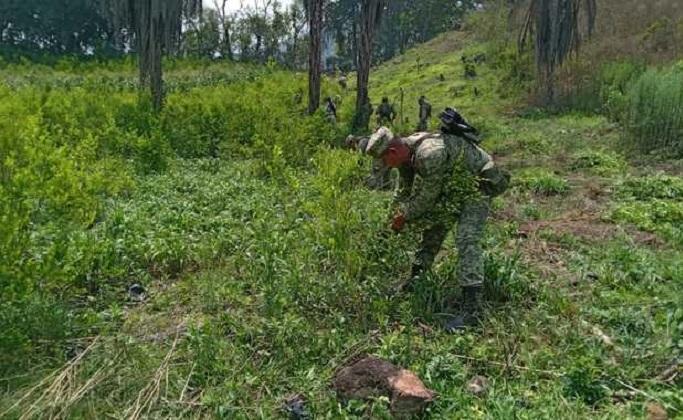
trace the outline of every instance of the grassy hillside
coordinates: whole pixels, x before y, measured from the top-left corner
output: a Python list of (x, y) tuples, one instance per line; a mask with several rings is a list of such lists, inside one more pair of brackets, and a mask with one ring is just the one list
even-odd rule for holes
[[(495, 201), (495, 211), (485, 239), (489, 308), (482, 331), (453, 336), (439, 331), (445, 306), (459, 295), (453, 276), (457, 259), (451, 237), (432, 274), (413, 295), (395, 296), (393, 288), (409, 270), (417, 233), (394, 236), (385, 234), (391, 196), (362, 188), (369, 163), (359, 155), (331, 147), (345, 132), (328, 127), (321, 116), (306, 118), (292, 98), (305, 79), (272, 69), (253, 73), (222, 87), (224, 77), (171, 93), (166, 111), (158, 119), (133, 105), (134, 93), (117, 85), (43, 88), (14, 85), (2, 88), (2, 99), (15, 101), (4, 109), (3, 155), (19, 157), (37, 168), (45, 155), (72, 172), (44, 190), (40, 180), (6, 165), (2, 205), (21, 202), (13, 233), (22, 232), (19, 253), (1, 260), (6, 274), (13, 261), (23, 261), (16, 270), (33, 293), (6, 288), (3, 295), (34, 307), (3, 302), (0, 417), (28, 417), (279, 418), (284, 398), (301, 392), (316, 418), (389, 418), (387, 401), (340, 403), (328, 385), (336, 369), (363, 353), (377, 354), (416, 372), (440, 395), (425, 418), (643, 418), (657, 408), (679, 417), (683, 408), (679, 380), (661, 376), (680, 356), (683, 284), (683, 181), (680, 161), (637, 162), (622, 152), (622, 129), (601, 116), (576, 114), (548, 115), (518, 106), (525, 84), (524, 63), (460, 34), (447, 34), (379, 67), (372, 76), (371, 95), (375, 104), (385, 95), (397, 101), (404, 88), (405, 132), (415, 123), (418, 95), (426, 94), (436, 109), (453, 104), (484, 131), (485, 145), (514, 175), (514, 188)], [(342, 124), (350, 120), (353, 95), (328, 82), (325, 93), (342, 96)], [(71, 199), (56, 200), (63, 190), (89, 203), (88, 212), (60, 212)], [(477, 374), (488, 378), (491, 386), (483, 397), (468, 393), (466, 383)], [(466, 80), (461, 55), (483, 55), (476, 78)], [(125, 290), (131, 283), (142, 283), (149, 296), (141, 303), (131, 302)], [(188, 80), (203, 80), (204, 70), (185, 71)], [(32, 276), (36, 267), (51, 267), (43, 279)], [(121, 175), (107, 177), (107, 167), (119, 168)], [(9, 138), (32, 139), (21, 148)], [(84, 192), (77, 180), (93, 185)]]

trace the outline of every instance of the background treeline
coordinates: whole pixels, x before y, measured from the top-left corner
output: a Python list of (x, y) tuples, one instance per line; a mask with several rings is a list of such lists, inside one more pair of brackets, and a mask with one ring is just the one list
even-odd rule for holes
[[(551, 0), (488, 1), (483, 12), (473, 14), (466, 29), (487, 45), (486, 53), (490, 63), (505, 70), (506, 86), (522, 86), (528, 92), (520, 106), (527, 113), (530, 108), (542, 112), (576, 112), (605, 115), (624, 128), (625, 136), (636, 153), (650, 155), (683, 155), (683, 43), (683, 8), (678, 0), (659, 0), (648, 2), (633, 0), (598, 0), (595, 4), (597, 8), (591, 30), (581, 29), (586, 23), (588, 10), (583, 10), (577, 21), (579, 46), (571, 50), (560, 65), (553, 64), (552, 74), (544, 74), (541, 57), (551, 55), (558, 44), (547, 43), (543, 46), (548, 50), (539, 49), (537, 28), (533, 28), (526, 44), (522, 42), (520, 29), (535, 19), (532, 6), (546, 3), (553, 4)], [(584, 0), (575, 0), (576, 5), (586, 6)], [(555, 39), (561, 42), (562, 34), (557, 33)]]
[[(307, 62), (308, 50), (307, 0), (298, 0), (287, 6), (276, 0), (259, 0), (248, 2), (240, 11), (230, 11), (226, 0), (214, 0), (212, 7), (207, 7), (198, 15), (185, 15), (179, 47), (173, 53), (180, 57), (208, 58), (263, 62), (275, 60), (292, 68), (304, 68)], [(14, 61), (22, 57), (45, 61), (55, 60), (55, 56), (71, 55), (81, 57), (117, 57), (136, 52), (132, 33), (113, 29), (102, 12), (100, 0), (49, 1), (45, 0), (6, 0), (0, 6), (0, 57)], [(424, 42), (445, 31), (459, 28), (466, 12), (481, 3), (473, 0), (454, 1), (434, 0), (397, 0), (389, 2), (376, 42), (375, 61), (388, 59), (418, 43)], [(356, 69), (359, 30), (360, 2), (348, 0), (332, 0), (324, 2), (323, 27), (325, 65), (330, 69), (336, 66), (347, 70)]]

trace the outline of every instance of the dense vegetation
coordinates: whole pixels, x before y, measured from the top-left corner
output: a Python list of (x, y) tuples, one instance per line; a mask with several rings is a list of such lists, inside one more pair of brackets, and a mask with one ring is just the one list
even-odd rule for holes
[[(680, 64), (657, 70), (629, 64), (609, 64), (592, 88), (597, 101), (555, 114), (526, 106), (525, 94), (534, 81), (531, 61), (514, 53), (515, 47), (461, 33), (448, 33), (377, 68), (369, 83), (372, 99), (389, 96), (407, 119), (396, 130), (409, 132), (416, 123), (417, 97), (425, 93), (437, 109), (454, 103), (483, 131), (486, 148), (514, 173), (514, 188), (495, 201), (495, 213), (485, 239), (489, 309), (482, 332), (451, 336), (438, 329), (445, 306), (459, 294), (452, 280), (457, 258), (450, 238), (433, 274), (424, 280), (415, 294), (395, 296), (394, 287), (408, 270), (416, 232), (397, 237), (385, 234), (390, 194), (367, 191), (363, 181), (370, 164), (361, 155), (339, 148), (354, 113), (353, 95), (327, 80), (323, 94), (341, 97), (340, 124), (333, 128), (320, 113), (309, 118), (295, 94), (305, 88), (305, 77), (275, 68), (184, 62), (167, 62), (169, 92), (164, 110), (157, 114), (137, 96), (133, 64), (83, 65), (65, 60), (53, 68), (27, 64), (3, 65), (0, 94), (0, 417), (176, 417), (271, 418), (279, 416), (282, 402), (290, 394), (304, 393), (315, 416), (323, 418), (388, 418), (387, 401), (340, 403), (328, 386), (335, 369), (362, 353), (374, 353), (417, 372), (440, 396), (426, 415), (432, 418), (527, 418), (644, 417), (654, 405), (676, 416), (682, 412), (681, 380), (662, 373), (680, 359), (683, 348), (683, 261), (681, 257), (683, 210), (680, 128)], [(476, 397), (464, 387), (475, 374), (490, 378), (488, 394)], [(468, 79), (462, 55), (484, 57)], [(137, 282), (145, 287), (148, 297), (139, 303), (126, 290)], [(636, 150), (657, 148), (668, 152), (652, 157)]]

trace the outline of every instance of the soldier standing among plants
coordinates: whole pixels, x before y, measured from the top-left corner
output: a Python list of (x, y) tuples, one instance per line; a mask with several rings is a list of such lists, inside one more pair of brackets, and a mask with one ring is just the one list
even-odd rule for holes
[(419, 124), (416, 131), (427, 131), (428, 127), (428, 122), (431, 117), (432, 111), (432, 107), (430, 103), (429, 103), (423, 94), (418, 100), (419, 108)]
[(332, 98), (331, 97), (327, 97), (326, 102), (326, 117), (328, 121), (329, 122), (334, 125), (336, 125), (337, 119), (337, 108)]
[(347, 78), (345, 74), (343, 73), (341, 73), (338, 79), (338, 83), (343, 91), (346, 91), (347, 89)]
[(459, 258), (457, 274), (463, 293), (463, 304), (459, 315), (445, 324), (448, 331), (461, 330), (478, 323), (483, 290), (484, 273), (482, 249), (480, 242), (489, 213), (491, 198), (503, 192), (509, 184), (509, 175), (495, 166), (492, 157), (478, 146), (476, 138), (477, 130), (468, 124), (456, 110), (448, 108), (440, 115), (441, 133), (418, 133), (406, 138), (395, 137), (388, 128), (382, 127), (371, 136), (365, 152), (390, 168), (398, 168), (400, 173), (400, 187), (396, 197), (396, 210), (390, 228), (399, 234), (407, 224), (415, 224), (422, 229), (422, 241), (414, 262), (410, 278), (403, 288), (408, 290), (415, 286), (415, 281), (431, 268), (435, 258), (453, 224), (457, 223), (456, 242)]
[(383, 97), (382, 102), (378, 108), (377, 113), (377, 120), (378, 126), (382, 126), (388, 124), (393, 124), (393, 122), (396, 117), (396, 112), (394, 108), (393, 104), (389, 103), (388, 97)]

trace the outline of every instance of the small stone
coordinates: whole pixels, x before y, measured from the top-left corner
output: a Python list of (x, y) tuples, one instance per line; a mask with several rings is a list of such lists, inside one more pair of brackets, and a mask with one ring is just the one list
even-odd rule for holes
[(139, 284), (135, 283), (128, 288), (128, 294), (131, 301), (136, 302), (141, 302), (146, 300), (147, 296), (145, 288)]
[(479, 375), (473, 378), (468, 382), (467, 387), (468, 391), (476, 396), (482, 396), (487, 392), (489, 384), (487, 378)]
[(668, 420), (668, 415), (665, 409), (661, 404), (654, 402), (649, 402), (646, 408), (647, 416), (647, 420)]
[(392, 389), (391, 408), (392, 412), (407, 414), (421, 412), (427, 404), (432, 401), (435, 395), (434, 392), (426, 388), (421, 380), (413, 373), (404, 369), (399, 371), (397, 375), (388, 378), (389, 384)]
[(306, 400), (304, 396), (300, 394), (297, 394), (286, 399), (283, 405), (283, 409), (289, 416), (293, 420), (304, 420), (312, 418), (306, 407)]

